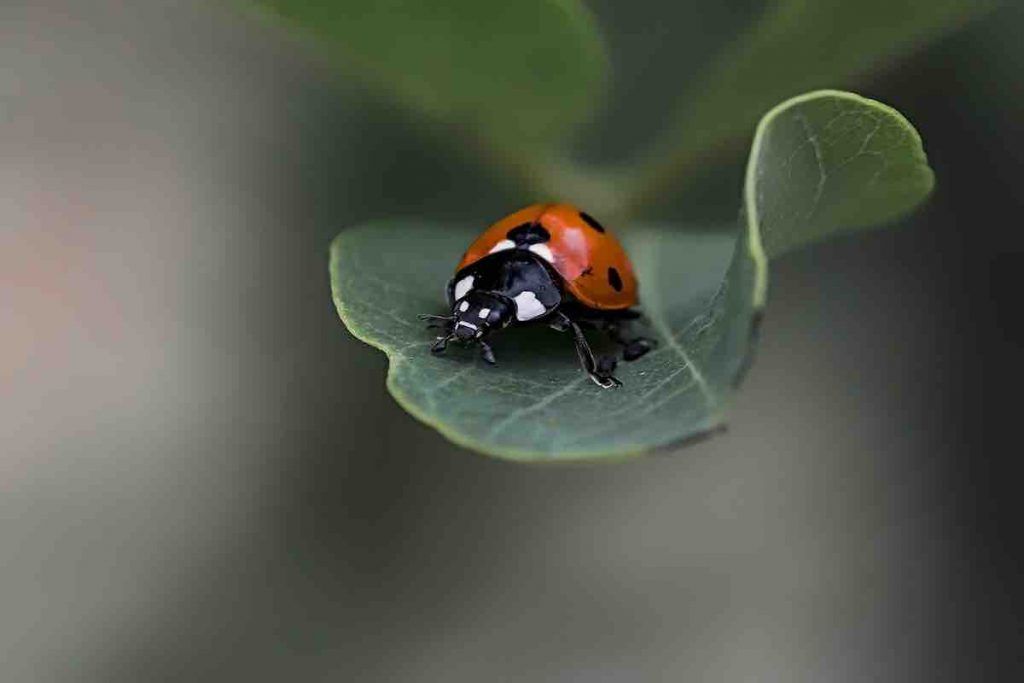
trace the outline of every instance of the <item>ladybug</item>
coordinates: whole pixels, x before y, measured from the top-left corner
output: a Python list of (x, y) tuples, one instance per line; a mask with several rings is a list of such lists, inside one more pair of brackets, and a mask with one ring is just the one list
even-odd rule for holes
[(560, 332), (570, 332), (583, 370), (602, 389), (622, 386), (613, 374), (616, 358), (595, 358), (580, 325), (604, 329), (613, 340), (624, 346), (623, 359), (635, 360), (651, 349), (654, 343), (642, 337), (628, 339), (622, 334), (623, 322), (640, 317), (632, 308), (637, 304), (638, 285), (630, 261), (620, 242), (592, 216), (569, 204), (533, 204), (502, 219), (483, 232), (467, 249), (446, 289), (451, 316), (424, 315), (419, 317), (445, 329), (430, 349), (442, 354), (451, 340), (479, 345), (483, 359), (493, 365), (496, 361), (488, 337), (510, 325), (545, 324)]

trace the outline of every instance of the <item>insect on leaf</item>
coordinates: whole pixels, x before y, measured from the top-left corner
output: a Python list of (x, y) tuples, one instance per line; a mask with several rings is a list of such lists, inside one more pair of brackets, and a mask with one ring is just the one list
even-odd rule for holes
[(548, 328), (504, 330), (492, 340), (499, 364), (488, 367), (471, 348), (435, 357), (428, 350), (433, 338), (416, 314), (445, 312), (442, 291), (459, 256), (475, 234), (428, 222), (380, 221), (343, 231), (331, 245), (330, 269), (334, 300), (343, 322), (354, 335), (389, 355), (388, 389), (406, 410), (453, 441), (483, 453), (514, 460), (556, 462), (623, 458), (705, 435), (724, 425), (730, 398), (748, 364), (767, 289), (767, 258), (838, 233), (892, 220), (919, 203), (931, 190), (932, 178), (916, 130), (894, 109), (849, 93), (823, 91), (794, 98), (776, 107), (761, 120), (752, 149), (744, 194), (743, 222), (737, 231), (685, 231), (670, 225), (635, 225), (620, 233), (640, 278), (642, 306), (659, 346), (638, 361), (620, 364), (617, 374), (625, 386), (614, 390), (600, 390), (579, 370), (569, 338)]

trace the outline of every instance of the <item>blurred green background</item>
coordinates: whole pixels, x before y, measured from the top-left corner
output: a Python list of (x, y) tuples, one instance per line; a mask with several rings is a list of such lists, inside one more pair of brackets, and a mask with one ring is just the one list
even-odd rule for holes
[[(531, 470), (460, 451), (404, 414), (383, 390), (384, 356), (349, 338), (332, 311), (325, 270), (326, 242), (343, 226), (382, 216), (426, 216), (481, 226), (522, 203), (522, 190), (440, 132), (340, 76), (321, 58), (272, 27), (206, 3), (163, 0), (6, 0), (0, 7), (0, 681), (343, 680), (370, 681), (940, 681), (1019, 678), (1019, 541), (1008, 525), (1018, 511), (1012, 475), (1014, 399), (1022, 371), (1018, 292), (1024, 249), (1020, 228), (1022, 9), (1008, 6), (900, 59), (836, 84), (894, 104), (920, 128), (939, 181), (935, 200), (903, 229), (841, 240), (777, 262), (761, 347), (726, 434), (688, 449), (615, 467)], [(610, 162), (649, 140), (664, 103), (699, 75), (712, 46), (731, 43), (759, 2), (714, 3), (590, 2), (612, 60), (609, 109), (583, 132), (581, 155)], [(652, 214), (735, 219), (743, 145), (708, 162), (716, 172)]]

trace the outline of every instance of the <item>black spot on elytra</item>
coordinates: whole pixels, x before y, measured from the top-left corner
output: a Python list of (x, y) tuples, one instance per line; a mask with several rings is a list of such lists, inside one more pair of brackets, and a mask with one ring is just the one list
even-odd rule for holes
[(608, 278), (609, 284), (617, 291), (622, 291), (623, 284), (619, 273), (615, 267), (609, 267), (608, 272)]
[(550, 234), (544, 227), (537, 223), (524, 223), (508, 231), (506, 237), (516, 243), (519, 247), (542, 243), (546, 242), (550, 240)]
[(605, 228), (594, 218), (585, 212), (580, 211), (579, 214), (582, 219), (591, 227), (597, 231), (601, 233), (605, 233)]

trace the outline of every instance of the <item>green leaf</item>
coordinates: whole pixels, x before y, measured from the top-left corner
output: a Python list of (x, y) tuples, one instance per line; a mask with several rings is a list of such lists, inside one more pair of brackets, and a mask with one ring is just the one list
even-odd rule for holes
[(593, 17), (581, 3), (574, 0), (520, 0), (498, 3), (471, 0), (254, 0), (257, 5), (303, 34), (317, 39), (351, 76), (392, 93), (404, 103), (441, 121), (469, 126), (493, 137), (532, 141), (551, 138), (566, 127), (589, 116), (604, 83), (607, 61)]
[(427, 222), (383, 221), (343, 231), (331, 246), (330, 268), (334, 300), (343, 322), (355, 336), (386, 352), (390, 360), (387, 386), (402, 407), (458, 444), (496, 456), (525, 461), (569, 461), (622, 458), (704, 435), (723, 425), (730, 398), (747, 365), (766, 293), (767, 254), (776, 254), (845, 230), (894, 218), (922, 199), (931, 188), (931, 177), (915, 130), (893, 109), (851, 94), (828, 91), (798, 97), (772, 110), (760, 123), (750, 160), (743, 212), (748, 218), (738, 233), (683, 231), (670, 225), (632, 226), (622, 236), (641, 280), (641, 300), (659, 347), (634, 363), (621, 363), (617, 375), (625, 384), (618, 390), (599, 390), (578, 369), (570, 339), (550, 329), (507, 329), (493, 340), (500, 365), (489, 368), (470, 350), (452, 348), (442, 357), (428, 351), (432, 338), (416, 315), (442, 311), (443, 290), (456, 260), (475, 233)]
[(869, 74), (897, 58), (965, 24), (971, 18), (989, 10), (998, 3), (991, 0), (771, 0), (759, 21), (730, 45), (695, 80), (688, 84), (664, 134), (640, 163), (644, 170), (635, 178), (635, 194), (629, 204), (639, 207), (664, 193), (696, 170), (723, 146), (747, 134), (758, 115), (778, 101), (804, 91), (849, 83), (852, 79)]
[(745, 185), (745, 206), (752, 223), (758, 224), (765, 251), (771, 257), (841, 232), (874, 226), (899, 216), (914, 208), (931, 190), (935, 181), (918, 134), (911, 124), (894, 108), (850, 93), (826, 90), (799, 96), (777, 106), (762, 118), (753, 143)]

